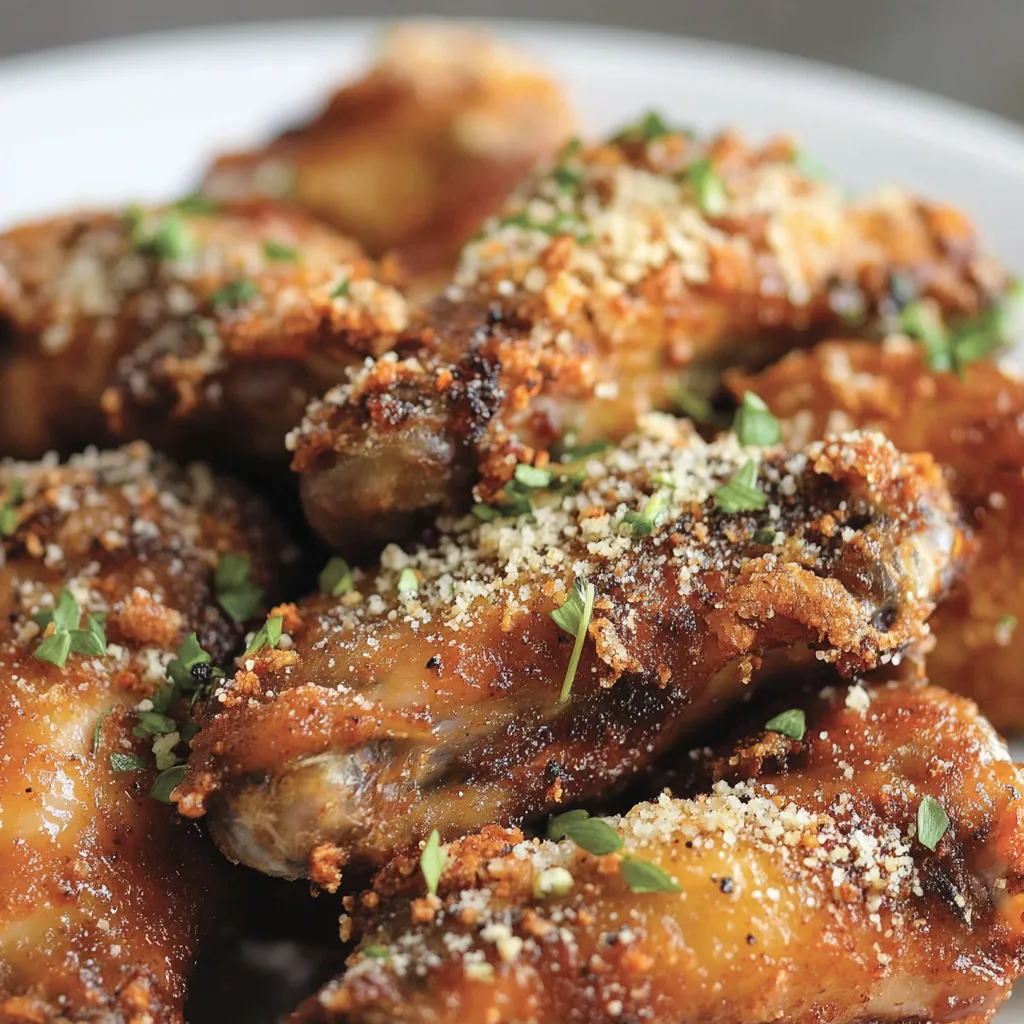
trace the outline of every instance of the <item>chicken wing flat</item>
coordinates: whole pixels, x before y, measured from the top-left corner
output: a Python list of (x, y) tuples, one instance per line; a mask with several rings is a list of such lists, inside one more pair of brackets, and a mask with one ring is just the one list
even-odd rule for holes
[(976, 532), (978, 554), (969, 571), (932, 621), (937, 647), (928, 655), (928, 672), (931, 680), (974, 698), (999, 729), (1015, 732), (1024, 730), (1024, 716), (1019, 679), (1024, 647), (1024, 632), (1016, 629), (1024, 617), (1024, 543), (1018, 526), (1024, 513), (1024, 382), (989, 362), (972, 362), (961, 375), (932, 369), (923, 350), (898, 337), (880, 345), (865, 342), (829, 341), (807, 352), (794, 353), (760, 375), (734, 378), (737, 394), (749, 388), (761, 396), (782, 420), (783, 433), (791, 444), (803, 444), (828, 432), (855, 428), (880, 429), (900, 448), (927, 450), (950, 470), (951, 488)]
[(284, 464), (284, 438), (311, 397), (342, 377), (342, 367), (375, 352), (375, 340), (405, 326), (406, 304), (397, 291), (378, 283), (356, 244), (298, 215), (263, 204), (218, 208), (205, 201), (189, 199), (167, 208), (69, 216), (18, 228), (0, 237), (0, 454), (35, 458), (51, 448), (67, 452), (89, 445), (143, 437), (163, 449), (188, 456), (230, 454), (232, 466)]
[(421, 23), (398, 26), (385, 35), (379, 62), (363, 79), (338, 91), (310, 123), (287, 132), (259, 150), (222, 156), (210, 170), (203, 188), (214, 198), (265, 196), (297, 203), (360, 240), (374, 254), (397, 249), (403, 265), (418, 278), (433, 272), (449, 272), (461, 247), (541, 157), (551, 157), (573, 130), (575, 120), (558, 86), (523, 55), (477, 31)]
[[(185, 476), (137, 445), (116, 452), (81, 456), (62, 466), (56, 462), (0, 464), (0, 750), (0, 1020), (17, 1024), (86, 1021), (108, 1024), (180, 1024), (185, 982), (198, 941), (203, 902), (209, 902), (212, 858), (197, 829), (167, 806), (166, 794), (178, 774), (185, 718), (166, 676), (172, 664), (209, 668), (210, 657), (224, 659), (241, 639), (241, 626), (219, 607), (214, 574), (228, 554), (250, 571), (218, 597), (238, 615), (258, 600), (257, 586), (269, 580), (276, 561), (258, 535), (274, 536), (259, 503), (233, 497), (205, 471)], [(195, 631), (207, 652), (182, 642)]]
[[(363, 939), (345, 974), (307, 1002), (292, 1018), (294, 1024), (430, 1022), (434, 1024), (592, 1024), (639, 1020), (649, 1024), (755, 1024), (777, 1019), (799, 1024), (988, 1021), (1022, 970), (1024, 895), (1023, 774), (973, 703), (934, 687), (884, 686), (831, 688), (787, 713), (807, 716), (790, 738), (747, 716), (748, 738), (706, 757), (704, 778), (689, 800), (662, 795), (619, 818), (551, 821), (559, 841), (525, 840), (520, 832), (492, 827), (435, 852), (400, 859), (376, 878), (373, 891), (348, 903)], [(428, 894), (423, 876), (438, 876), (435, 894)]]
[(793, 347), (810, 344), (849, 320), (877, 329), (910, 293), (931, 299), (947, 317), (974, 316), (994, 304), (1006, 285), (1002, 271), (981, 254), (973, 230), (960, 212), (893, 190), (850, 203), (835, 185), (807, 175), (793, 145), (782, 140), (754, 150), (731, 134), (699, 142), (648, 117), (607, 144), (565, 149), (558, 160), (530, 178), (461, 255), (453, 286), (421, 315), (393, 349), (314, 403), (290, 440), (310, 522), (335, 547), (358, 550), (369, 541), (398, 539), (441, 509), (465, 509), (472, 488), (488, 502), (522, 462), (571, 431), (582, 441), (600, 437), (618, 441), (650, 408), (673, 409), (683, 388), (711, 394), (725, 366), (759, 367)]
[(435, 829), (450, 838), (492, 822), (518, 822), (547, 808), (608, 792), (645, 767), (686, 728), (748, 692), (746, 685), (770, 651), (835, 663), (846, 675), (890, 660), (927, 633), (926, 618), (959, 566), (965, 541), (939, 471), (928, 456), (903, 456), (879, 436), (852, 434), (796, 452), (740, 446), (732, 432), (708, 445), (686, 421), (651, 413), (631, 440), (573, 466), (521, 467), (532, 494), (520, 514), (488, 508), (442, 522), (432, 547), (385, 548), (380, 571), (363, 574), (335, 561), (322, 579), (328, 593), (280, 614), (275, 631), (288, 637), (282, 647), (264, 643), (211, 701), (175, 801), (185, 815), (209, 814), (211, 832), (229, 857), (274, 875), (307, 876), (332, 889), (346, 863), (375, 866)]

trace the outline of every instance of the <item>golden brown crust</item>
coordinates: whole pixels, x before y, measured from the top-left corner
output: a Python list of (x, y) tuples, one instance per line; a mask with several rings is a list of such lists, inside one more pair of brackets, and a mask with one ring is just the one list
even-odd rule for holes
[(209, 171), (203, 190), (218, 199), (257, 195), (289, 199), (357, 238), (374, 254), (394, 249), (404, 268), (418, 278), (449, 271), (462, 245), (540, 158), (550, 156), (573, 129), (574, 119), (557, 85), (522, 56), (480, 32), (437, 24), (400, 25), (385, 36), (379, 61), (364, 78), (336, 92), (312, 122), (287, 132), (259, 150), (221, 156)]
[(795, 353), (756, 377), (737, 375), (731, 381), (737, 395), (748, 388), (761, 395), (781, 418), (788, 441), (798, 444), (835, 429), (881, 429), (898, 447), (927, 450), (951, 470), (951, 488), (976, 530), (978, 545), (973, 566), (932, 620), (937, 645), (928, 657), (928, 674), (934, 682), (974, 698), (999, 729), (1015, 732), (1024, 730), (1024, 708), (1020, 699), (1019, 675), (1024, 643), (1024, 595), (1020, 583), (1024, 569), (1024, 537), (1020, 528), (1024, 507), (1024, 382), (991, 363), (972, 363), (961, 375), (930, 370), (921, 349), (897, 338), (881, 346), (867, 342), (839, 341), (825, 343), (808, 352)]
[[(219, 611), (213, 591), (213, 573), (223, 552), (250, 556), (254, 582), (265, 585), (276, 571), (277, 555), (264, 544), (276, 536), (258, 502), (237, 495), (197, 466), (188, 476), (172, 468), (141, 444), (120, 451), (79, 457), (68, 463), (0, 464), (0, 505), (5, 508), (0, 553), (0, 807), (0, 869), (4, 878), (0, 914), (0, 1019), (21, 1024), (53, 1024), (66, 1020), (116, 1024), (181, 1024), (185, 982), (198, 942), (203, 906), (211, 904), (211, 860), (198, 829), (147, 794), (156, 774), (153, 751), (162, 741), (168, 758), (180, 733), (139, 736), (139, 703), (152, 699), (179, 644), (189, 632), (197, 631), (208, 652), (222, 660), (240, 640), (242, 629)], [(70, 653), (63, 667), (36, 656), (41, 642), (55, 627), (38, 625), (30, 616), (53, 605), (62, 586), (74, 595), (82, 615), (105, 614), (105, 653)]]
[(971, 315), (985, 309), (1004, 287), (1003, 273), (981, 254), (973, 230), (962, 214), (893, 190), (851, 203), (834, 186), (802, 173), (792, 144), (780, 140), (756, 150), (731, 134), (700, 142), (682, 134), (661, 134), (648, 143), (627, 139), (567, 151), (525, 182), (461, 255), (452, 287), (413, 321), (412, 329), (384, 356), (360, 369), (310, 407), (300, 428), (290, 437), (310, 522), (334, 546), (356, 550), (369, 541), (400, 538), (441, 509), (464, 509), (475, 484), (479, 500), (490, 501), (515, 467), (572, 430), (582, 439), (624, 437), (646, 410), (671, 408), (684, 386), (713, 393), (723, 367), (758, 367), (793, 347), (810, 344), (852, 316), (872, 331), (897, 311), (893, 290), (931, 297), (947, 316)]
[[(802, 1024), (884, 1021), (988, 1021), (1023, 966), (1024, 848), (1020, 772), (974, 705), (938, 689), (902, 685), (832, 688), (799, 701), (808, 718), (802, 743), (761, 731), (771, 709), (744, 716), (749, 738), (697, 756), (706, 763), (690, 800), (662, 796), (609, 821), (624, 841), (623, 851), (594, 857), (570, 841), (524, 841), (521, 833), (492, 828), (449, 845), (436, 897), (427, 896), (417, 855), (399, 859), (377, 877), (372, 892), (347, 902), (363, 942), (343, 975), (300, 1008), (293, 1022), (361, 1024), (430, 1020), (439, 1024), (597, 1024), (636, 1019), (656, 1024), (753, 1024), (776, 1019)], [(652, 862), (680, 886), (682, 892), (631, 893), (624, 861)], [(918, 809), (927, 797), (939, 803), (951, 821), (932, 853), (917, 832)]]
[(190, 200), (172, 207), (74, 215), (20, 227), (0, 237), (0, 454), (36, 458), (48, 449), (79, 450), (86, 445), (142, 437), (162, 448), (189, 456), (230, 453), (232, 465), (282, 464), (284, 437), (311, 396), (341, 377), (344, 368), (377, 351), (377, 340), (405, 327), (407, 310), (400, 293), (376, 280), (376, 271), (353, 242), (295, 213), (265, 203), (212, 209)]
[[(228, 855), (273, 874), (310, 874), (332, 889), (345, 862), (376, 863), (437, 827), (448, 838), (492, 821), (516, 822), (547, 807), (602, 794), (642, 769), (686, 727), (738, 698), (768, 650), (784, 648), (837, 665), (844, 674), (873, 667), (927, 634), (926, 618), (960, 562), (964, 540), (938, 471), (928, 456), (903, 456), (875, 435), (849, 435), (795, 454), (741, 447), (732, 433), (708, 445), (687, 422), (652, 413), (632, 440), (581, 463), (579, 489), (564, 486), (554, 468), (549, 489), (533, 491), (533, 512), (482, 523), (472, 516), (440, 521), (437, 541), (427, 548), (385, 548), (379, 572), (355, 574), (356, 588), (341, 598), (315, 597), (301, 604), (284, 648), (253, 656), (213, 700), (176, 799), (186, 815), (210, 814), (213, 833)], [(568, 704), (558, 700), (574, 643), (549, 616), (584, 578), (595, 587), (594, 608)], [(715, 491), (749, 459), (759, 460), (765, 509), (738, 513), (717, 508)], [(664, 505), (645, 530), (630, 522), (653, 501)]]

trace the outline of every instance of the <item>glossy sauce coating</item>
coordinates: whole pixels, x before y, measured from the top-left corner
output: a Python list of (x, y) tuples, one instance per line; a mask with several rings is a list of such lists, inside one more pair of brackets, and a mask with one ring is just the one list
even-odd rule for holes
[(893, 189), (851, 201), (834, 185), (803, 173), (794, 145), (782, 139), (756, 149), (730, 133), (704, 141), (664, 129), (645, 142), (636, 129), (602, 145), (571, 146), (529, 178), (461, 254), (451, 288), (412, 320), (410, 329), (386, 354), (349, 374), (349, 379), (311, 405), (300, 427), (289, 437), (307, 516), (318, 533), (341, 550), (360, 551), (366, 544), (403, 538), (441, 510), (464, 510), (474, 495), (488, 502), (521, 463), (574, 431), (579, 440), (620, 440), (650, 409), (672, 409), (684, 387), (713, 396), (724, 367), (758, 368), (792, 348), (811, 344), (852, 318), (870, 332), (895, 313), (894, 284), (935, 300), (944, 315), (971, 315), (987, 308), (1005, 286), (1003, 271), (982, 253), (972, 227), (960, 212)]
[[(1024, 838), (1021, 827), (1023, 780), (1005, 747), (972, 703), (935, 688), (898, 684), (831, 688), (796, 702), (807, 714), (802, 742), (762, 731), (767, 716), (790, 705), (783, 703), (744, 718), (745, 737), (718, 750), (695, 753), (696, 783), (688, 800), (663, 795), (609, 822), (625, 843), (622, 851), (595, 857), (570, 840), (541, 842), (493, 827), (450, 845), (436, 897), (428, 895), (416, 855), (400, 859), (377, 877), (371, 892), (347, 902), (362, 942), (346, 973), (301, 1008), (291, 1020), (321, 1024), (457, 1024), (612, 1024), (621, 1020), (656, 1024), (758, 1024), (775, 1019), (800, 1024), (989, 1020), (1023, 966)], [(631, 892), (627, 861), (655, 864), (681, 891)], [(931, 797), (950, 819), (945, 832), (918, 833), (918, 808)]]
[(972, 697), (1000, 730), (1020, 732), (1024, 726), (1020, 665), (1024, 647), (1024, 575), (1024, 540), (1020, 527), (1024, 504), (1024, 382), (990, 362), (971, 362), (961, 374), (930, 369), (921, 348), (897, 337), (881, 345), (861, 341), (831, 341), (805, 353), (796, 353), (759, 375), (734, 379), (736, 393), (748, 388), (763, 397), (782, 420), (787, 441), (797, 445), (835, 429), (881, 429), (898, 447), (926, 450), (950, 470), (950, 487), (976, 532), (976, 556), (964, 578), (932, 620), (937, 645), (928, 657), (928, 675), (935, 683)]
[[(155, 777), (154, 754), (160, 740), (173, 746), (177, 736), (135, 736), (141, 708), (165, 681), (165, 669), (188, 632), (197, 631), (211, 656), (222, 660), (240, 640), (242, 630), (219, 610), (211, 584), (220, 555), (227, 552), (251, 557), (253, 581), (266, 584), (276, 570), (261, 537), (280, 539), (262, 507), (198, 467), (186, 476), (139, 444), (121, 451), (77, 457), (69, 463), (0, 464), (0, 504), (14, 512), (4, 518), (0, 564), (0, 917), (0, 1020), (28, 1024), (69, 1020), (124, 1024), (177, 1024), (204, 913), (214, 901), (211, 852), (199, 829), (147, 794)], [(46, 634), (30, 616), (53, 606), (62, 587), (73, 593), (83, 617), (103, 613), (107, 646), (103, 654), (70, 653), (63, 667), (36, 656)]]
[[(739, 698), (769, 650), (835, 663), (843, 673), (872, 668), (927, 635), (927, 616), (958, 570), (966, 542), (939, 473), (928, 456), (903, 456), (877, 436), (851, 434), (797, 453), (741, 447), (732, 433), (709, 445), (686, 422), (653, 413), (624, 446), (584, 460), (579, 490), (556, 483), (534, 493), (533, 512), (481, 522), (473, 516), (441, 522), (434, 546), (384, 550), (380, 572), (356, 575), (357, 587), (343, 597), (315, 597), (286, 612), (287, 646), (253, 656), (210, 702), (185, 778), (174, 797), (186, 815), (209, 813), (212, 832), (228, 856), (272, 874), (309, 877), (333, 889), (345, 864), (375, 865), (437, 828), (449, 838), (492, 822), (516, 823), (547, 808), (604, 794), (643, 768), (686, 729)], [(561, 701), (574, 641), (548, 614), (569, 600), (576, 581), (592, 583), (596, 597), (567, 701)], [(749, 459), (758, 460), (763, 510), (740, 512), (719, 508), (714, 494)], [(663, 503), (648, 525), (635, 531), (631, 519), (653, 501)]]

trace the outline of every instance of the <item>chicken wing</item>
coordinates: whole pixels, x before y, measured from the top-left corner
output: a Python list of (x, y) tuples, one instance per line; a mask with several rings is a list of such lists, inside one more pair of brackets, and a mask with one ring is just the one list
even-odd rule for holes
[[(833, 687), (797, 706), (807, 721), (787, 736), (763, 729), (768, 717), (745, 717), (753, 734), (707, 758), (702, 782), (689, 800), (663, 795), (614, 819), (551, 822), (562, 841), (525, 840), (520, 832), (492, 827), (422, 858), (403, 857), (378, 876), (371, 892), (347, 903), (364, 938), (346, 973), (301, 1007), (292, 1024), (431, 1022), (435, 1024), (594, 1024), (633, 1020), (653, 1024), (755, 1024), (780, 1019), (794, 1024), (989, 1021), (1024, 966), (1024, 887), (1023, 774), (975, 706), (936, 687)], [(444, 865), (433, 896), (423, 883)]]
[(490, 501), (516, 467), (571, 431), (584, 441), (597, 437), (618, 440), (651, 408), (673, 409), (682, 389), (713, 394), (725, 366), (759, 367), (794, 346), (810, 344), (849, 319), (875, 329), (911, 293), (932, 298), (948, 316), (975, 315), (997, 300), (1006, 284), (1001, 270), (981, 254), (973, 230), (960, 213), (892, 190), (852, 203), (835, 186), (804, 174), (797, 150), (782, 140), (755, 151), (730, 134), (704, 143), (672, 131), (651, 116), (605, 145), (566, 148), (557, 162), (530, 178), (462, 254), (451, 289), (424, 312), (392, 350), (313, 403), (291, 438), (308, 518), (325, 539), (342, 550), (404, 537), (442, 509), (465, 509), (474, 485), (480, 500)]
[(363, 574), (335, 561), (323, 578), (328, 593), (280, 614), (275, 630), (287, 638), (282, 647), (265, 643), (211, 701), (175, 801), (185, 815), (209, 814), (211, 832), (227, 855), (273, 875), (307, 876), (331, 889), (345, 864), (376, 865), (436, 828), (450, 838), (492, 822), (516, 822), (550, 807), (607, 792), (646, 766), (688, 726), (740, 697), (764, 657), (774, 651), (835, 663), (844, 674), (886, 662), (927, 633), (926, 617), (959, 565), (965, 542), (940, 474), (928, 456), (903, 456), (877, 435), (848, 435), (794, 454), (741, 446), (733, 433), (708, 445), (687, 422), (651, 413), (631, 440), (573, 466), (520, 468), (519, 480), (532, 489), (519, 510), (479, 507), (473, 516), (443, 520), (433, 546), (384, 549), (381, 571)]
[(807, 352), (794, 353), (756, 377), (737, 375), (732, 381), (735, 391), (754, 390), (781, 417), (788, 442), (801, 445), (828, 432), (854, 428), (881, 429), (898, 447), (929, 451), (950, 470), (951, 489), (976, 531), (977, 554), (971, 568), (932, 621), (937, 646), (928, 656), (928, 674), (934, 682), (974, 698), (999, 729), (1019, 733), (1024, 727), (1024, 703), (1021, 699), (1020, 667), (1024, 651), (1024, 631), (1017, 631), (1018, 621), (1024, 621), (1024, 543), (1019, 526), (1024, 510), (1024, 382), (991, 363), (977, 362), (966, 367), (962, 375), (931, 369), (923, 350), (895, 337), (881, 346), (867, 342), (829, 341)]
[(216, 198), (264, 196), (294, 201), (359, 239), (374, 254), (396, 249), (403, 267), (417, 278), (449, 272), (461, 247), (540, 158), (551, 156), (573, 130), (575, 120), (558, 86), (521, 54), (480, 33), (462, 28), (421, 23), (396, 26), (385, 36), (379, 63), (361, 80), (340, 90), (310, 123), (287, 132), (259, 150), (221, 156), (209, 171), (203, 191)]
[(407, 304), (398, 292), (379, 282), (356, 244), (298, 215), (263, 204), (220, 208), (189, 198), (168, 208), (70, 216), (18, 228), (0, 237), (0, 454), (27, 457), (142, 437), (165, 450), (191, 457), (229, 455), (233, 468), (284, 465), (284, 435), (296, 423), (308, 399), (342, 377), (342, 368), (378, 351), (375, 340), (405, 326)]
[[(80, 456), (61, 466), (54, 460), (0, 465), (0, 834), (0, 1020), (17, 1024), (86, 1021), (110, 1024), (181, 1024), (185, 983), (199, 936), (202, 906), (210, 901), (211, 856), (197, 829), (167, 806), (166, 794), (181, 769), (157, 775), (180, 760), (185, 716), (164, 676), (186, 656), (205, 672), (210, 658), (225, 659), (241, 638), (241, 626), (218, 607), (213, 576), (227, 554), (250, 570), (218, 598), (239, 617), (247, 603), (255, 612), (259, 585), (270, 580), (279, 556), (267, 545), (274, 534), (260, 503), (233, 493), (200, 468), (186, 477), (137, 444), (117, 452)], [(207, 653), (182, 641), (195, 630)]]

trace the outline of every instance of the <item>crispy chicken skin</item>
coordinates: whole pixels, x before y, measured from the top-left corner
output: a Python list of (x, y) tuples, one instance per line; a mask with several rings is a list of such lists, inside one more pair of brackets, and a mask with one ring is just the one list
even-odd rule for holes
[(1016, 628), (1024, 618), (1024, 544), (1019, 525), (1024, 512), (1024, 383), (991, 363), (973, 363), (960, 375), (930, 369), (921, 349), (895, 337), (881, 346), (867, 342), (835, 341), (790, 356), (757, 376), (736, 375), (731, 382), (737, 395), (748, 388), (760, 395), (783, 421), (784, 436), (797, 445), (828, 432), (854, 428), (881, 429), (899, 448), (928, 450), (950, 470), (951, 489), (975, 529), (978, 553), (968, 573), (931, 621), (937, 644), (928, 657), (928, 675), (934, 682), (971, 696), (999, 729), (1019, 733), (1024, 727), (1019, 680), (1024, 648), (1024, 631)]
[(233, 467), (284, 466), (284, 435), (297, 421), (308, 399), (341, 377), (343, 367), (376, 352), (376, 340), (406, 326), (406, 303), (397, 291), (378, 282), (375, 270), (355, 243), (299, 215), (259, 203), (220, 209), (189, 199), (173, 207), (68, 216), (20, 227), (0, 236), (0, 454), (34, 458), (53, 448), (67, 453), (87, 445), (143, 438), (167, 451), (189, 457), (229, 456)]
[[(380, 571), (355, 574), (355, 588), (343, 597), (313, 597), (285, 615), (286, 648), (260, 651), (210, 701), (185, 777), (174, 798), (185, 815), (209, 814), (211, 832), (227, 855), (270, 874), (308, 877), (329, 888), (337, 887), (344, 864), (376, 865), (436, 828), (448, 839), (492, 822), (515, 823), (554, 806), (603, 795), (644, 768), (686, 728), (741, 697), (768, 651), (834, 663), (844, 675), (886, 662), (927, 634), (926, 618), (959, 566), (965, 541), (939, 471), (928, 456), (903, 456), (877, 435), (850, 434), (790, 455), (779, 449), (742, 448), (731, 432), (709, 445), (687, 421), (651, 413), (624, 446), (584, 461), (578, 491), (552, 480), (551, 489), (534, 491), (532, 514), (481, 522), (473, 516), (443, 520), (431, 547), (385, 548)], [(573, 641), (548, 614), (570, 599), (576, 582), (593, 584), (595, 596), (568, 701), (559, 696), (571, 664)], [(761, 460), (758, 475), (767, 506), (759, 511), (723, 511), (715, 491), (749, 459)]]
[[(254, 581), (269, 579), (262, 536), (273, 537), (260, 503), (233, 496), (204, 472), (178, 473), (140, 444), (119, 451), (78, 457), (67, 463), (0, 463), (0, 555), (0, 807), (3, 827), (0, 831), (0, 1020), (17, 1024), (86, 1021), (105, 1024), (181, 1024), (185, 982), (198, 941), (203, 903), (209, 904), (212, 860), (198, 828), (147, 794), (155, 776), (155, 740), (174, 746), (174, 735), (138, 737), (139, 702), (152, 697), (181, 641), (196, 630), (212, 657), (224, 659), (241, 639), (241, 630), (218, 609), (211, 588), (220, 553), (250, 555)], [(37, 656), (45, 635), (31, 616), (53, 606), (63, 586), (76, 597), (85, 627), (88, 614), (105, 613), (106, 653), (69, 653), (64, 666)]]
[(210, 168), (203, 191), (217, 198), (264, 196), (293, 201), (357, 238), (374, 254), (395, 250), (405, 268), (417, 277), (450, 271), (460, 248), (540, 158), (551, 156), (573, 130), (575, 120), (559, 87), (522, 55), (481, 33), (452, 26), (421, 24), (400, 25), (385, 35), (379, 61), (363, 79), (338, 91), (312, 122), (287, 132), (262, 149), (223, 156)]
[(755, 150), (732, 134), (701, 142), (681, 133), (661, 133), (645, 143), (646, 121), (607, 144), (565, 148), (558, 160), (528, 179), (461, 255), (451, 288), (418, 316), (393, 349), (312, 404), (290, 440), (310, 522), (331, 544), (356, 551), (371, 541), (399, 539), (442, 509), (464, 509), (475, 484), (478, 498), (489, 502), (516, 466), (567, 433), (618, 440), (651, 408), (672, 408), (683, 386), (713, 393), (723, 367), (759, 367), (793, 347), (810, 344), (852, 319), (872, 331), (898, 310), (893, 291), (931, 297), (948, 317), (970, 316), (988, 308), (1006, 287), (1003, 272), (981, 253), (973, 230), (961, 213), (891, 189), (851, 202), (834, 185), (803, 173), (793, 145), (781, 139)]
[[(570, 841), (525, 840), (520, 832), (493, 827), (450, 844), (436, 897), (427, 894), (416, 855), (400, 858), (377, 876), (372, 892), (346, 901), (363, 939), (346, 972), (295, 1013), (292, 1024), (527, 1024), (643, 1021), (652, 1024), (756, 1024), (777, 1019), (799, 1024), (989, 1020), (1022, 970), (1024, 895), (1024, 777), (974, 703), (934, 687), (894, 684), (829, 688), (802, 701), (808, 724), (802, 742), (762, 730), (770, 712), (745, 714), (746, 739), (698, 753), (698, 781), (686, 799), (664, 795), (607, 821), (624, 841), (621, 851), (595, 857)], [(663, 870), (681, 891), (631, 892), (629, 866), (641, 860)], [(918, 809), (930, 798), (950, 819), (933, 852), (936, 830), (918, 833)]]

